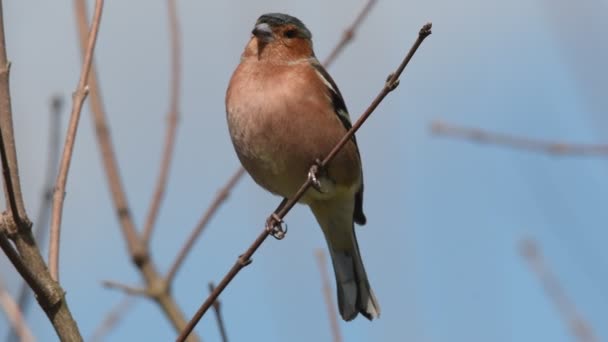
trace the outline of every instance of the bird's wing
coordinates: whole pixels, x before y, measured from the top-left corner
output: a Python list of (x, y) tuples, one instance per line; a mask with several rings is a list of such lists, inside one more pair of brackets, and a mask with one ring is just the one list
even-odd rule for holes
[[(333, 108), (335, 113), (347, 131), (351, 129), (352, 127), (349, 114), (344, 100), (335, 82), (321, 64), (315, 59), (311, 64), (317, 73), (322, 79), (330, 96)], [(366, 222), (366, 218), (363, 212), (363, 174), (362, 176), (361, 186), (355, 197), (355, 208), (353, 216), (355, 222), (360, 225), (364, 225)], [(353, 135), (352, 140), (357, 148), (357, 152), (360, 161), (361, 159), (355, 135)]]

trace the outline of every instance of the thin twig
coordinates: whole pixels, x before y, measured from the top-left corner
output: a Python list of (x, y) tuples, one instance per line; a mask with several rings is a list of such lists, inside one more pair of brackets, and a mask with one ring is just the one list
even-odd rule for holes
[(229, 196), (231, 191), (243, 175), (245, 171), (241, 166), (237, 171), (217, 194), (211, 204), (207, 209), (186, 241), (180, 250), (175, 260), (169, 270), (166, 276), (166, 281), (172, 283), (178, 271), (183, 264), (186, 257), (203, 231), (207, 226), (209, 222), (221, 205)]
[[(417, 39), (404, 59), (395, 72), (391, 74), (380, 92), (367, 109), (353, 125), (352, 127), (321, 162), (318, 166), (322, 169), (326, 167), (329, 163), (368, 118), (387, 95), (395, 89), (399, 83), (399, 77), (420, 45), (431, 33), (431, 23), (427, 23), (420, 30)], [(271, 233), (269, 228), (265, 227), (245, 253), (238, 257), (236, 262), (214, 290), (207, 298), (185, 328), (177, 338), (176, 341), (184, 341), (185, 339), (212, 304), (226, 287), (239, 272), (243, 268), (251, 263), (251, 257)], [(312, 180), (310, 176), (291, 199), (284, 199), (274, 212), (269, 217), (267, 221), (269, 226), (272, 228), (282, 224), (276, 220), (282, 220), (304, 194), (312, 184)]]
[(530, 239), (524, 239), (521, 244), (521, 253), (541, 282), (545, 291), (548, 296), (554, 303), (556, 307), (575, 337), (582, 342), (594, 342), (598, 341), (593, 331), (588, 323), (579, 315), (574, 304), (568, 297), (556, 277), (548, 266), (544, 261), (539, 248), (534, 240)]
[(348, 28), (344, 30), (341, 40), (339, 42), (334, 48), (325, 60), (323, 64), (326, 68), (328, 68), (345, 47), (354, 37), (357, 29), (366, 17), (373, 7), (378, 0), (368, 0), (353, 22)]
[(31, 331), (25, 322), (23, 315), (19, 307), (15, 301), (8, 292), (0, 279), (0, 306), (5, 313), (11, 325), (11, 329), (15, 332), (21, 342), (31, 342), (35, 340), (35, 339)]
[(96, 0), (96, 2), (92, 25), (89, 33), (85, 55), (78, 84), (73, 96), (73, 104), (62, 156), (53, 197), (53, 202), (49, 248), (49, 268), (51, 275), (55, 280), (59, 280), (59, 260), (60, 232), (67, 179), (71, 162), (82, 107), (89, 91), (88, 84), (89, 71), (90, 71), (103, 10), (104, 0)]
[(454, 125), (440, 121), (434, 121), (431, 126), (431, 131), (438, 135), (467, 140), (479, 143), (496, 145), (536, 152), (540, 152), (558, 156), (587, 156), (608, 157), (608, 144), (580, 144), (539, 140), (487, 131), (482, 129)]
[(120, 290), (127, 294), (131, 295), (142, 296), (148, 296), (148, 290), (144, 288), (136, 287), (128, 285), (113, 281), (105, 280), (106, 281), (102, 281), (102, 286), (103, 286), (108, 289), (111, 289)]
[[(213, 303), (214, 311), (215, 313), (218, 326), (218, 329), (220, 333), (222, 342), (227, 342), (228, 340), (224, 322), (223, 317), (221, 311), (221, 304), (218, 297), (218, 299)], [(211, 281), (208, 286), (209, 288), (209, 293), (213, 292), (215, 288), (214, 284)]]
[[(104, 109), (97, 77), (93, 64), (90, 79), (90, 101), (96, 135), (101, 153), (105, 172), (115, 209), (131, 260), (140, 273), (146, 285), (147, 290), (176, 331), (180, 331), (186, 326), (187, 321), (170, 292), (170, 288), (158, 270), (152, 259), (147, 246), (137, 232), (136, 227), (122, 182), (116, 156), (110, 134), (107, 116)], [(86, 0), (75, 0), (75, 11), (83, 56), (85, 46), (87, 29)], [(198, 341), (197, 336), (191, 336), (190, 341)]]
[[(171, 283), (180, 267), (184, 263), (185, 259), (191, 250), (195, 242), (217, 210), (231, 192), (245, 172), (243, 167), (239, 166), (237, 170), (229, 179), (216, 196), (209, 207), (205, 212), (179, 252), (167, 275), (166, 279)], [(368, 13), (371, 9), (376, 0), (369, 0), (365, 6), (351, 25), (351, 26), (344, 31), (351, 34), (344, 34), (342, 39), (335, 47), (323, 65), (327, 68), (338, 56), (343, 50), (346, 45), (351, 42), (354, 37), (354, 33), (361, 24)]]
[[(39, 304), (49, 319), (59, 338), (68, 341), (82, 341), (78, 327), (71, 314), (61, 286), (53, 280), (42, 257), (31, 232), (31, 223), (27, 216), (20, 187), (19, 175), (12, 120), (9, 85), (9, 64), (7, 60), (2, 9), (2, 1), (0, 0), (0, 140), (0, 154), (2, 162), (5, 196), (11, 212), (3, 215), (0, 224), (0, 246), (20, 274), (36, 294)], [(14, 247), (8, 239), (12, 240)]]
[(338, 314), (334, 305), (335, 301), (333, 297), (332, 290), (330, 283), (330, 275), (327, 266), (327, 259), (323, 249), (317, 249), (315, 253), (317, 259), (319, 270), (321, 277), (323, 291), (326, 308), (330, 324), (331, 331), (334, 342), (342, 342), (343, 340), (338, 321)]
[(125, 296), (121, 301), (116, 304), (106, 316), (105, 318), (95, 330), (91, 337), (88, 341), (102, 341), (117, 325), (128, 311), (133, 308), (136, 301), (134, 297), (130, 296)]
[(156, 220), (159, 214), (161, 204), (166, 189), (174, 148), (176, 137), (177, 127), (179, 116), (179, 101), (181, 85), (181, 45), (179, 23), (177, 15), (176, 0), (169, 0), (168, 5), (169, 25), (171, 48), (171, 81), (170, 108), (167, 120), (167, 128), (163, 153), (161, 160), (160, 171), (155, 190), (144, 226), (143, 233), (143, 240), (145, 244), (148, 244), (155, 225)]
[[(60, 144), (60, 132), (61, 122), (60, 117), (63, 105), (63, 100), (61, 96), (57, 95), (51, 98), (50, 108), (51, 118), (49, 128), (49, 140), (47, 156), (47, 165), (45, 173), (45, 179), (40, 204), (34, 226), (34, 237), (37, 244), (42, 245), (46, 235), (52, 201), (54, 182), (56, 175), (59, 158)], [(22, 283), (17, 298), (17, 303), (20, 310), (25, 317), (27, 314), (32, 293), (26, 283)], [(12, 342), (16, 342), (19, 338), (13, 328), (8, 333), (7, 341)]]

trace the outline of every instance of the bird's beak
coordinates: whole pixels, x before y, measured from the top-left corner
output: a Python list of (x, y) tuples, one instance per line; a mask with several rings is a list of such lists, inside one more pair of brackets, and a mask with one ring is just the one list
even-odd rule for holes
[(260, 41), (266, 43), (270, 42), (274, 39), (272, 30), (270, 26), (266, 23), (260, 23), (255, 26), (252, 32), (253, 35), (257, 37)]

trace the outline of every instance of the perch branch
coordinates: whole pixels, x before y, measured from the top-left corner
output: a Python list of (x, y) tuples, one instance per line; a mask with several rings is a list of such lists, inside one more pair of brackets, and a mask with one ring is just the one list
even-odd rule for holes
[[(424, 39), (431, 34), (431, 24), (427, 23), (421, 28), (417, 39), (404, 59), (395, 72), (391, 74), (380, 92), (367, 109), (344, 136), (321, 162), (318, 166), (322, 169), (326, 167), (329, 163), (368, 118), (387, 95), (395, 89), (399, 83), (399, 77)], [(243, 268), (251, 263), (251, 257), (262, 244), (270, 234), (269, 230), (265, 227), (244, 254), (238, 257), (236, 262), (214, 290), (208, 297), (178, 337), (176, 341), (184, 341), (195, 326), (209, 308), (225, 288), (240, 271)], [(272, 228), (279, 226), (281, 221), (297, 202), (312, 185), (313, 181), (310, 176), (303, 184), (291, 199), (284, 199), (281, 203), (269, 217), (267, 221), (269, 226)]]

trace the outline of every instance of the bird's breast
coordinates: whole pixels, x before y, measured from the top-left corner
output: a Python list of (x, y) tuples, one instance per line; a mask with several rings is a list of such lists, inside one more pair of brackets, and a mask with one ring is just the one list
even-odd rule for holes
[[(325, 112), (330, 100), (323, 92), (306, 91), (306, 82), (288, 67), (266, 68), (243, 62), (234, 73), (227, 92), (226, 103), (228, 126), (235, 149), (242, 164), (256, 182), (271, 192), (286, 197), (292, 196), (306, 179), (309, 168), (316, 159), (322, 159), (342, 136), (346, 131), (334, 114)], [(350, 143), (332, 164), (328, 173), (332, 181), (340, 187), (346, 187), (349, 192), (358, 189), (361, 171), (356, 146)]]

